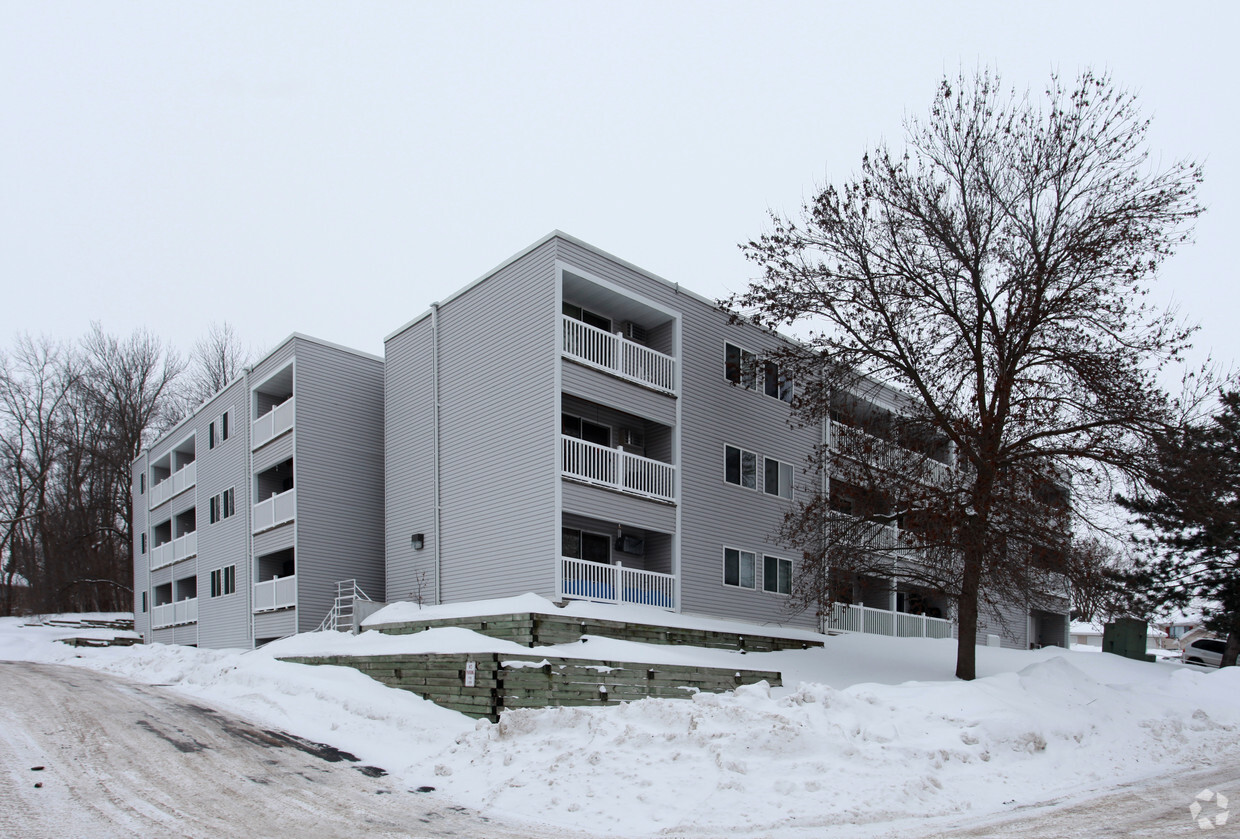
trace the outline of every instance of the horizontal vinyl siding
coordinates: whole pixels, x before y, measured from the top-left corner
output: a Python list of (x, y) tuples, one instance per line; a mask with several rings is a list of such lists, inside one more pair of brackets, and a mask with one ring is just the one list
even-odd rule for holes
[[(133, 463), (131, 469), (132, 486), (131, 497), (131, 530), (133, 541), (131, 546), (133, 589), (133, 608), (135, 623), (135, 630), (146, 640), (150, 640), (149, 601), (151, 586), (149, 579), (149, 553), (144, 553), (141, 548), (141, 536), (147, 534), (148, 524), (147, 508), (149, 487), (145, 488), (140, 495), (139, 491), (148, 469), (148, 459), (144, 452)], [(148, 598), (148, 610), (145, 614), (142, 610), (142, 597), (145, 592)]]
[(562, 494), (562, 506), (565, 513), (570, 513), (616, 524), (625, 524), (666, 533), (675, 533), (675, 507), (669, 504), (648, 500), (616, 491), (563, 479)]
[[(290, 523), (253, 535), (253, 555), (255, 559), (280, 550), (295, 547), (296, 539), (296, 532), (294, 523)], [(298, 512), (300, 520), (301, 511), (299, 508)]]
[[(388, 599), (433, 602), (436, 589), (434, 574), (434, 472), (431, 334), (431, 319), (427, 317), (387, 342), (385, 349), (385, 432), (384, 441), (386, 462), (385, 523), (386, 592)], [(422, 532), (425, 541), (423, 551), (412, 550), (411, 536)]]
[(267, 612), (254, 615), (254, 638), (255, 642), (261, 639), (284, 637), (298, 632), (296, 625), (297, 609), (287, 609), (277, 612)]
[[(724, 343), (731, 342), (757, 352), (779, 345), (781, 338), (746, 324), (728, 324), (728, 313), (579, 246), (561, 239), (558, 254), (564, 262), (681, 313), (679, 474), (681, 491), (680, 556), (683, 612), (755, 621), (814, 625), (813, 615), (791, 615), (786, 609), (788, 598), (759, 590), (745, 590), (721, 585), (724, 546), (798, 560), (796, 553), (776, 544), (776, 533), (790, 502), (761, 492), (762, 457), (768, 456), (793, 464), (798, 486), (814, 480), (803, 473), (820, 433), (817, 428), (793, 429), (789, 422), (790, 409), (786, 404), (762, 393), (735, 388), (724, 376)], [(724, 445), (737, 445), (758, 454), (758, 491), (733, 486), (724, 482)]]
[[(197, 643), (204, 648), (251, 647), (250, 618), (249, 506), (251, 502), (251, 488), (248, 476), (249, 454), (249, 403), (246, 382), (242, 379), (213, 399), (201, 422), (199, 457), (197, 516), (198, 540), (198, 610)], [(237, 593), (233, 596), (210, 598), (210, 572), (235, 564)], [(210, 524), (210, 498), (219, 495), (227, 488), (235, 488), (234, 515), (214, 524)], [(215, 421), (229, 407), (232, 412), (229, 440), (217, 442), (215, 449), (207, 449), (208, 423)]]
[[(555, 512), (558, 417), (555, 412), (554, 369), (557, 320), (552, 243), (547, 243), (440, 308), (439, 361), (443, 598), (446, 602), (512, 595), (530, 591), (553, 596), (558, 535)], [(393, 533), (392, 544), (403, 547), (412, 532), (433, 532), (433, 510), (411, 511), (409, 518), (428, 523)], [(411, 468), (417, 455), (401, 438), (401, 449), (393, 448), (390, 469), (398, 476)], [(404, 366), (389, 372), (388, 388), (400, 391), (413, 368)], [(402, 332), (389, 345), (413, 338)], [(388, 505), (401, 504), (404, 491)]]
[(999, 606), (997, 615), (983, 604), (980, 609), (978, 622), (977, 643), (985, 646), (989, 634), (1000, 635), (1001, 645), (1006, 648), (1029, 649), (1028, 628), (1028, 609), (1019, 604), (1004, 603)]
[(296, 551), (299, 632), (314, 630), (333, 606), (339, 581), (354, 579), (371, 598), (384, 599), (383, 543), (383, 492), (384, 470), (383, 437), (383, 362), (298, 338), (296, 350), (295, 482), (297, 496)]
[[(289, 432), (267, 443), (252, 453), (252, 467), (255, 474), (259, 473), (293, 457), (293, 433)], [(296, 404), (294, 409), (295, 415), (298, 411)]]
[(623, 407), (626, 412), (669, 426), (676, 425), (676, 401), (674, 397), (651, 390), (615, 377), (565, 358), (561, 361), (562, 375), (561, 385), (563, 392), (595, 402)]

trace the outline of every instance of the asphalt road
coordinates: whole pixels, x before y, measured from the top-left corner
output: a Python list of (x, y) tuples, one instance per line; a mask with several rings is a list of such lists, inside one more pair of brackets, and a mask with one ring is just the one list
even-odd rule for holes
[(443, 800), (435, 793), (408, 789), (344, 753), (244, 722), (159, 687), (143, 685), (81, 668), (0, 661), (0, 837), (11, 839), (106, 839), (110, 837), (295, 837), (299, 839), (378, 837), (491, 837), (513, 839), (572, 836), (542, 827), (503, 825)]

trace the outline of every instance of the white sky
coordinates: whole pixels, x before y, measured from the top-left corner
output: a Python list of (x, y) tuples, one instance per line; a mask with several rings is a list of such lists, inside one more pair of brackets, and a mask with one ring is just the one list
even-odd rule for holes
[(1054, 67), (1071, 77), (1085, 64), (1106, 69), (1141, 95), (1156, 156), (1206, 160), (1205, 215), (1197, 227), (1197, 242), (1164, 268), (1163, 287), (1202, 328), (1197, 342), (1227, 364), (1240, 358), (1230, 233), (1240, 227), (1240, 168), (1237, 164), (1238, 4), (1044, 3), (340, 3), (0, 2), (0, 349), (20, 330), (76, 339), (94, 318), (118, 334), (143, 325), (185, 349), (214, 321), (229, 320), (245, 338), (265, 348), (296, 330), (381, 355), (383, 335), (556, 227), (707, 296), (739, 290), (753, 273), (735, 245), (763, 231), (767, 207), (794, 212), (816, 184), (844, 179), (875, 140), (899, 140), (903, 114), (924, 112), (941, 73), (994, 64), (1010, 84), (1039, 88)]

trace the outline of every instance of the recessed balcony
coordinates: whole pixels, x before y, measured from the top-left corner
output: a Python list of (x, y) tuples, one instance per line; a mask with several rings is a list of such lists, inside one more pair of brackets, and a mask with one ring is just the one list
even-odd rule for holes
[(292, 430), (295, 419), (295, 399), (291, 396), (286, 400), (252, 422), (251, 443), (252, 449), (256, 449), (269, 442)]
[(563, 351), (565, 356), (577, 362), (658, 391), (674, 395), (676, 391), (676, 361), (673, 357), (647, 347), (618, 333), (610, 332), (561, 313), (560, 317)]

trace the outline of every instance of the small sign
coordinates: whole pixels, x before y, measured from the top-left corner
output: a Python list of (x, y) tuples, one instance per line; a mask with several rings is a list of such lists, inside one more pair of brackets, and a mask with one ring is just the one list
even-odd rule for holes
[(476, 682), (476, 664), (473, 660), (466, 662), (464, 682), (465, 687), (474, 687)]

